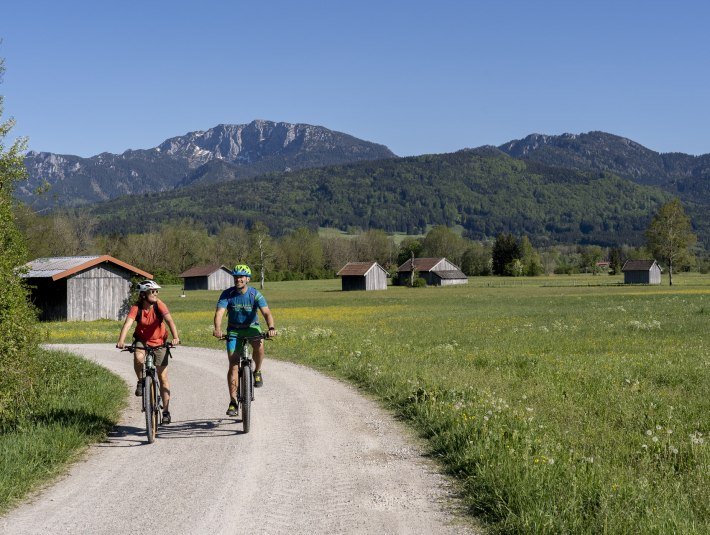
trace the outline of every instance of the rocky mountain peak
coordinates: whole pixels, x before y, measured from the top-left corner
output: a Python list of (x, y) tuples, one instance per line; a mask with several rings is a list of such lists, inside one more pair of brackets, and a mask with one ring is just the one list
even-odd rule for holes
[[(221, 124), (204, 131), (196, 131), (168, 139), (153, 149), (128, 150), (119, 155), (104, 153), (88, 158), (47, 153), (28, 152), (25, 158), (30, 180), (16, 191), (16, 196), (26, 202), (41, 206), (82, 204), (126, 194), (160, 191), (190, 184), (194, 174), (204, 180), (228, 180), (279, 171), (395, 157), (387, 147), (365, 141), (318, 126), (269, 121), (259, 119), (247, 124)], [(194, 172), (213, 161), (221, 161), (233, 166), (231, 174), (221, 167), (218, 177), (208, 172)], [(33, 194), (37, 187), (46, 181), (51, 186), (50, 195), (42, 198)]]

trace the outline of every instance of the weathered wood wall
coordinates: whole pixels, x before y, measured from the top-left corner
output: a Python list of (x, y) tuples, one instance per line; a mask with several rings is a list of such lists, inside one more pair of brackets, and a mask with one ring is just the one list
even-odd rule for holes
[(66, 284), (67, 292), (67, 321), (90, 321), (98, 319), (122, 319), (127, 312), (128, 298), (129, 298), (131, 273), (116, 266), (108, 264), (102, 264), (69, 277)]
[(647, 271), (628, 271), (624, 272), (624, 284), (661, 284), (661, 269), (655, 264)]
[(208, 290), (224, 290), (234, 285), (234, 278), (232, 274), (222, 269), (219, 269), (208, 277)]
[(377, 290), (387, 290), (387, 274), (382, 270), (375, 268), (370, 271), (366, 276), (353, 275), (351, 276), (342, 276), (342, 290), (345, 291), (362, 290), (366, 291)]

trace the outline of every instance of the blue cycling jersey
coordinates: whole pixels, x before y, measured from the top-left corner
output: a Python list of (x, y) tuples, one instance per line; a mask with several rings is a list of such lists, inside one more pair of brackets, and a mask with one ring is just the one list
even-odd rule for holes
[(243, 294), (239, 293), (235, 286), (223, 291), (217, 303), (217, 308), (223, 308), (227, 309), (228, 315), (228, 330), (234, 329), (245, 328), (254, 325), (259, 325), (258, 316), (258, 310), (267, 307), (267, 303), (263, 295), (257, 290), (251, 287), (247, 287), (247, 291)]

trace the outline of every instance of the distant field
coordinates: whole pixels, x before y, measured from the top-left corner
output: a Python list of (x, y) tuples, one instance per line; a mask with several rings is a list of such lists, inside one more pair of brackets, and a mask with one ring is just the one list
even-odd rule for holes
[[(458, 480), (471, 511), (504, 532), (643, 533), (710, 533), (710, 449), (710, 346), (707, 333), (710, 316), (710, 276), (680, 274), (674, 277), (675, 286), (640, 286), (619, 286), (620, 279), (602, 275), (524, 279), (477, 278), (465, 287), (411, 289), (391, 287), (382, 292), (341, 292), (339, 280), (269, 283), (264, 291), (282, 336), (267, 346), (268, 356), (302, 362), (361, 385), (415, 425), (428, 438), (432, 451)], [(161, 295), (171, 309), (185, 344), (218, 348), (222, 345), (211, 338), (211, 320), (218, 292), (189, 292), (181, 299), (179, 287), (168, 287)], [(46, 323), (48, 342), (115, 342), (121, 322)]]
[[(326, 227), (319, 227), (318, 234), (321, 237), (333, 237), (356, 238), (358, 234), (350, 234), (344, 231), (338, 229)], [(415, 238), (419, 239), (424, 238), (429, 231), (433, 228), (433, 225), (427, 225), (424, 233), (420, 234), (393, 233), (390, 235), (397, 246), (406, 238)], [(464, 228), (460, 225), (455, 225), (450, 229), (460, 236), (464, 233)]]

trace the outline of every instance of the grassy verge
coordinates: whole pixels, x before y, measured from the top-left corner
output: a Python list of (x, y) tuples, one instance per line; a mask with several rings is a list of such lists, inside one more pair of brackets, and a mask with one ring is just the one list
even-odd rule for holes
[[(411, 289), (391, 287), (385, 292), (341, 292), (339, 280), (270, 283), (265, 291), (282, 336), (268, 347), (269, 356), (302, 362), (357, 383), (383, 400), (420, 429), (447, 470), (461, 481), (471, 512), (487, 520), (494, 530), (509, 533), (710, 533), (710, 449), (710, 349), (706, 332), (710, 313), (710, 277), (678, 276), (674, 287), (585, 285), (581, 276), (571, 285), (550, 284), (561, 278), (523, 279), (519, 286), (488, 287), (483, 278), (463, 287)], [(160, 294), (171, 308), (185, 344), (221, 348), (209, 335), (217, 292), (190, 292), (182, 299), (176, 286)], [(51, 341), (116, 341), (119, 322), (97, 322), (90, 324), (56, 324), (51, 327)]]
[(0, 514), (29, 492), (63, 471), (70, 461), (74, 460), (86, 445), (101, 439), (116, 423), (127, 394), (126, 385), (122, 380), (101, 367), (66, 353), (38, 350), (36, 354), (30, 356), (17, 369), (12, 390), (16, 393), (11, 400), (4, 399), (6, 409), (0, 422)]

